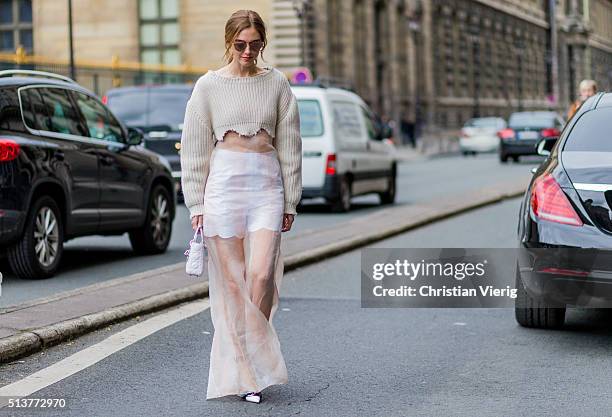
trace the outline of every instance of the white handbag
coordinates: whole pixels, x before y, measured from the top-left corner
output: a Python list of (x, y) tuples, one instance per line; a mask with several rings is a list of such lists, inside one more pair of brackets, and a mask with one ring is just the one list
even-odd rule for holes
[(204, 263), (204, 259), (206, 255), (206, 247), (204, 242), (202, 225), (196, 229), (193, 239), (190, 242), (189, 249), (184, 252), (185, 256), (187, 256), (186, 267), (186, 273), (191, 276), (196, 276), (198, 277), (202, 275)]

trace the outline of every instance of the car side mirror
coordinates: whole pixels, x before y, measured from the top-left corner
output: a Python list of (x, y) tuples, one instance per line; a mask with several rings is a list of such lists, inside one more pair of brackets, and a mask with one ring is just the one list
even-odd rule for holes
[(559, 138), (557, 137), (546, 137), (548, 138), (543, 138), (538, 142), (536, 146), (537, 154), (542, 156), (546, 156), (550, 155), (551, 152)]
[(144, 133), (141, 129), (133, 127), (128, 127), (128, 132), (127, 145), (130, 146), (136, 146), (142, 144), (142, 143), (144, 139)]

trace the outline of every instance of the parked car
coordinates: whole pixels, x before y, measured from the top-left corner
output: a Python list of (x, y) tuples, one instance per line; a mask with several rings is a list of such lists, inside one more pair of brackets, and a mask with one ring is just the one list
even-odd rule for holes
[(500, 141), (499, 154), (499, 158), (502, 163), (507, 162), (508, 158), (512, 158), (514, 162), (518, 162), (520, 156), (529, 155), (537, 155), (536, 148), (536, 144), (543, 138), (549, 138), (558, 137), (565, 123), (562, 117), (557, 113), (550, 111), (535, 111), (531, 112), (516, 112), (511, 115), (508, 122), (508, 127), (499, 131), (498, 134)]
[(396, 149), (388, 139), (390, 133), (388, 128), (383, 128), (380, 120), (357, 94), (341, 88), (306, 85), (295, 85), (292, 89), (298, 101), (301, 129), (303, 156), (302, 173), (303, 199), (322, 197), (329, 203), (334, 211), (343, 212), (350, 211), (351, 197), (364, 194), (375, 193), (379, 195), (382, 204), (391, 204), (395, 201), (397, 165), (394, 155)]
[(105, 101), (115, 115), (129, 127), (135, 127), (141, 129), (145, 133), (144, 140), (144, 147), (162, 155), (169, 161), (175, 181), (175, 186), (179, 199), (182, 199), (180, 158), (179, 153), (180, 149), (182, 128), (187, 103), (191, 95), (193, 86), (185, 84), (166, 84), (116, 88), (108, 91), (105, 97)]
[(516, 276), (518, 295), (516, 306), (516, 320), (525, 327), (554, 328), (563, 326), (567, 305), (612, 306), (612, 143), (609, 139), (612, 123), (612, 93), (600, 93), (588, 99), (568, 123), (558, 140), (553, 137), (541, 139), (538, 147), (539, 153), (548, 157), (535, 172), (521, 204), (518, 231), (521, 248)]
[(57, 271), (62, 255), (64, 242), (79, 236), (92, 235), (120, 235), (127, 232), (135, 252), (152, 254), (164, 252), (169, 244), (175, 210), (175, 196), (169, 164), (164, 158), (139, 146), (144, 138), (138, 129), (127, 129), (95, 95), (68, 78), (49, 73), (30, 71), (0, 71), (0, 253), (7, 253), (11, 268), (19, 277), (36, 279), (50, 277)]
[(462, 128), (459, 143), (461, 152), (465, 156), (470, 154), (475, 155), (478, 153), (491, 152), (497, 152), (499, 145), (499, 140), (497, 132), (506, 128), (506, 123), (504, 119), (499, 117), (483, 117), (481, 118), (474, 118), (467, 121)]

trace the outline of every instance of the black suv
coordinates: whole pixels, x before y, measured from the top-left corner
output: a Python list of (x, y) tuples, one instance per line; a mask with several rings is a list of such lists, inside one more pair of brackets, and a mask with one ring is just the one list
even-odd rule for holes
[(65, 240), (86, 235), (120, 235), (127, 232), (136, 253), (151, 254), (164, 252), (169, 244), (176, 205), (176, 198), (170, 166), (164, 158), (142, 147), (143, 133), (137, 129), (127, 129), (94, 94), (67, 77), (44, 72), (11, 70), (0, 72), (0, 253), (6, 253), (11, 267), (16, 275), (25, 278), (44, 278), (52, 276), (58, 269)]

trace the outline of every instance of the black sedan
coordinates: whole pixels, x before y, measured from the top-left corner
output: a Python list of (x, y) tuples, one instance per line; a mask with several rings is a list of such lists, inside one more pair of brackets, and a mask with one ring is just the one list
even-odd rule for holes
[(549, 111), (532, 111), (530, 112), (516, 112), (511, 115), (508, 121), (508, 127), (499, 131), (498, 136), (500, 141), (499, 152), (499, 158), (502, 163), (506, 163), (510, 157), (515, 162), (519, 161), (520, 156), (532, 155), (536, 154), (536, 145), (539, 140), (546, 138), (554, 138), (558, 137), (564, 124), (563, 120), (557, 113)]
[(584, 103), (574, 117), (570, 120), (559, 138), (542, 139), (537, 147), (540, 154), (548, 157), (535, 172), (521, 205), (518, 232), (520, 244), (516, 281), (518, 296), (516, 300), (516, 320), (525, 327), (556, 328), (564, 325), (566, 306), (612, 307), (612, 137), (612, 93), (600, 93)]

